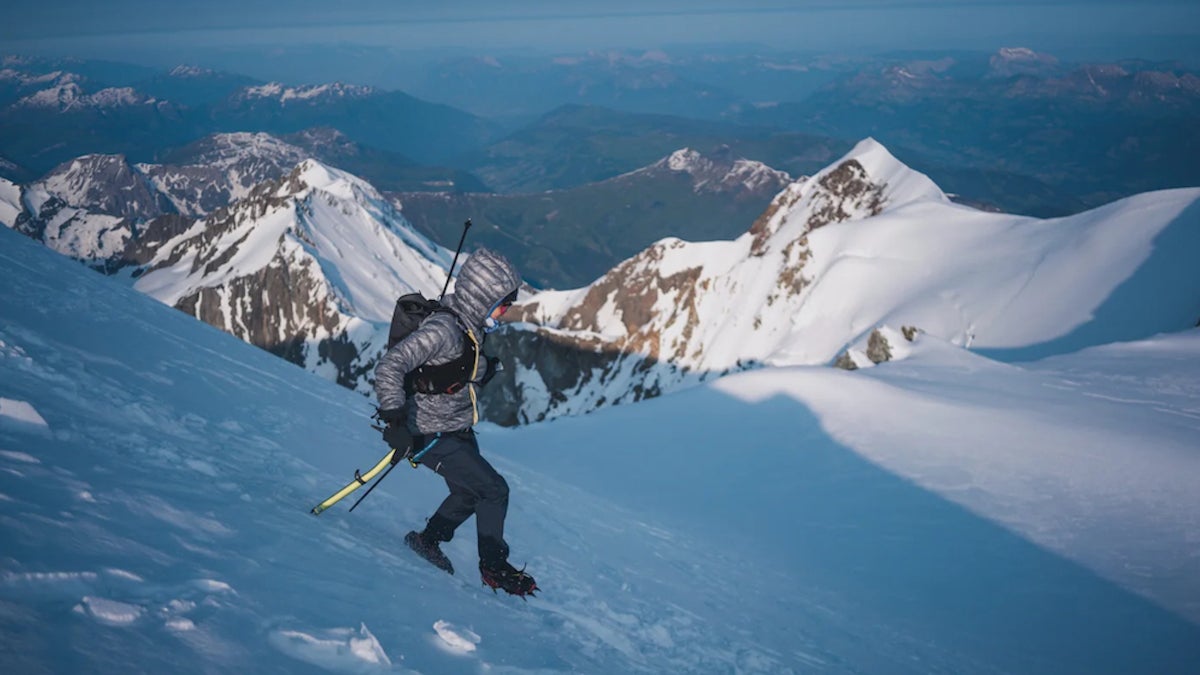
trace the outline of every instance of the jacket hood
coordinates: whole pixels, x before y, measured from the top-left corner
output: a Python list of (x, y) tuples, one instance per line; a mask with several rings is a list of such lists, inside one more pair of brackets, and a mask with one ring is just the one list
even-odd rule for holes
[(502, 299), (520, 287), (521, 279), (514, 265), (501, 254), (486, 248), (481, 248), (471, 255), (462, 266), (455, 282), (454, 293), (447, 296), (444, 304), (457, 313), (472, 326), (483, 326), (490, 313)]

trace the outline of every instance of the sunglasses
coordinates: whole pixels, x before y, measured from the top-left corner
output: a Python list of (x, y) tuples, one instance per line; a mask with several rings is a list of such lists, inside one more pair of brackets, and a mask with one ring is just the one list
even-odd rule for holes
[(498, 306), (502, 313), (506, 312), (516, 300), (518, 295), (518, 289), (505, 296), (499, 303)]

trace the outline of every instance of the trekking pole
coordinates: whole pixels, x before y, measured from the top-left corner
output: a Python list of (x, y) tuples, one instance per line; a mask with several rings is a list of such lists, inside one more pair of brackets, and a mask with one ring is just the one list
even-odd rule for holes
[(378, 463), (364, 474), (355, 469), (354, 479), (340, 490), (313, 508), (310, 512), (314, 515), (318, 515), (364, 485), (386, 468), (390, 469), (395, 464), (396, 450), (389, 450)]
[(350, 508), (348, 512), (352, 512), (373, 490), (390, 472), (396, 466), (398, 462), (393, 462), (379, 477), (375, 482), (371, 484), (364, 494), (360, 496)]
[(465, 222), (458, 246), (444, 286), (438, 300), (440, 302), (446, 293), (460, 253), (464, 244), (468, 229), (472, 225), (472, 221), (468, 218)]

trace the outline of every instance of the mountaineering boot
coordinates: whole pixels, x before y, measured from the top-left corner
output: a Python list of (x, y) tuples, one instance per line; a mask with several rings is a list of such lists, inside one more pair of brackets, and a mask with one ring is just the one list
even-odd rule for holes
[(438, 542), (415, 531), (410, 531), (404, 538), (405, 543), (420, 556), (442, 570), (452, 575), (455, 573), (451, 562), (441, 550)]
[(483, 584), (493, 589), (503, 589), (509, 594), (523, 597), (532, 596), (539, 589), (533, 577), (525, 572), (524, 569), (518, 570), (506, 561), (501, 561), (497, 563), (480, 563), (480, 571)]

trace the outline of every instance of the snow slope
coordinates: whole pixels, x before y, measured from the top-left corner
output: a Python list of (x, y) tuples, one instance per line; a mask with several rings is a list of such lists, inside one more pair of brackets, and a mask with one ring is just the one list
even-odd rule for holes
[(450, 578), (412, 556), (398, 540), (436, 505), (446, 489), (431, 472), (400, 468), (351, 515), (342, 504), (316, 519), (307, 510), (383, 453), (362, 398), (100, 276), (6, 229), (0, 234), (0, 536), (0, 670), (7, 672), (351, 672), (492, 673), (613, 672), (1185, 673), (1200, 663), (1200, 540), (1196, 435), (1200, 428), (1196, 331), (1066, 356), (1020, 368), (996, 363), (932, 339), (916, 342), (909, 359), (860, 372), (815, 368), (768, 369), (733, 376), (674, 395), (517, 430), (482, 427), (480, 442), (513, 487), (508, 535), (517, 564), (528, 562), (545, 593), (528, 603), (483, 590), (471, 572), (473, 525), (446, 548), (461, 573)]

